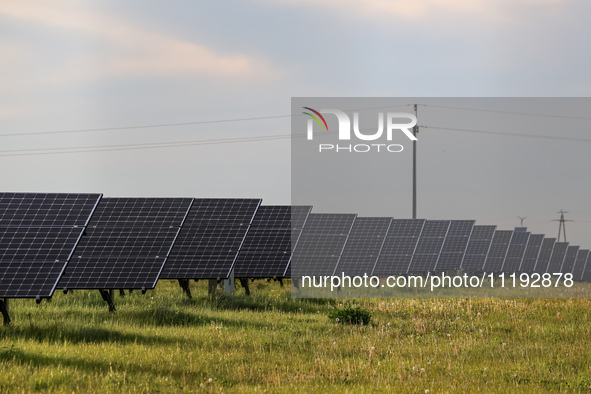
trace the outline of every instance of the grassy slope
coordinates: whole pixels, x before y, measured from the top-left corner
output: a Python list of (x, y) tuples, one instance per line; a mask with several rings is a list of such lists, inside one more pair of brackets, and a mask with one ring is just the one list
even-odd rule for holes
[(590, 299), (489, 300), (485, 299), (354, 300), (373, 313), (372, 325), (365, 327), (342, 326), (328, 320), (327, 312), (344, 300), (301, 300), (289, 298), (289, 288), (282, 289), (275, 283), (257, 282), (252, 287), (253, 297), (245, 297), (240, 290), (235, 297), (221, 297), (212, 303), (207, 299), (205, 284), (193, 285), (194, 301), (186, 301), (176, 283), (160, 282), (156, 290), (143, 295), (136, 293), (116, 298), (118, 312), (109, 313), (98, 292), (77, 291), (67, 295), (56, 293), (52, 302), (37, 306), (33, 300), (11, 300), (12, 326), (0, 328), (0, 391), (128, 391), (132, 392), (205, 391), (314, 391), (331, 392), (395, 391), (399, 392), (484, 391), (525, 391), (560, 390), (589, 391), (591, 380)]

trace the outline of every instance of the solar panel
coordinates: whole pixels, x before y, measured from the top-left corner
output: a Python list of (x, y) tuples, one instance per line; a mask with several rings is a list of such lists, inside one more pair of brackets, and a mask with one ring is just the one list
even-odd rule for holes
[(530, 235), (530, 233), (522, 231), (518, 227), (514, 232), (510, 242), (504, 262), (501, 269), (502, 272), (512, 273), (518, 271), (521, 265)]
[(185, 217), (192, 198), (103, 198), (97, 207), (88, 225), (90, 227), (106, 227), (111, 228), (132, 227), (136, 228), (147, 227), (180, 227)]
[(57, 260), (66, 262), (70, 256), (74, 248), (83, 229), (70, 227), (14, 227), (10, 228), (0, 228), (0, 261), (26, 260), (33, 261), (52, 261)]
[(472, 231), (461, 266), (462, 269), (467, 272), (475, 272), (482, 271), (490, 246), (493, 237), (495, 233), (496, 226), (487, 226), (475, 225)]
[(554, 238), (544, 238), (536, 263), (534, 270), (534, 272), (539, 273), (546, 273), (546, 272), (556, 241)]
[(235, 264), (234, 275), (238, 278), (285, 278), (287, 267), (291, 259), (292, 249), (297, 243), (306, 220), (312, 209), (312, 206), (292, 206), (278, 205), (266, 206), (262, 205), (258, 210), (254, 218), (250, 229), (247, 234)]
[(311, 213), (308, 217), (295, 250), (292, 258), (291, 269), (292, 276), (299, 277), (303, 276), (324, 275), (332, 275), (335, 270), (346, 243), (350, 231), (356, 218), (356, 214), (317, 214)]
[(462, 261), (475, 221), (463, 220), (461, 221), (451, 221), (451, 223), (436, 266), (435, 270), (440, 271), (457, 269), (461, 268)]
[(160, 276), (163, 279), (224, 279), (229, 277), (234, 266), (238, 253), (261, 202), (261, 199), (195, 199), (187, 216), (174, 246), (171, 251)]
[(500, 272), (501, 270), (514, 232), (506, 230), (498, 230), (494, 234), (484, 266), (482, 271), (489, 272)]
[(578, 252), (574, 268), (572, 274), (573, 272), (573, 280), (578, 281), (582, 281), (583, 273), (585, 269), (585, 263), (586, 263), (589, 252), (589, 250), (581, 250), (581, 248)]
[(376, 263), (392, 220), (391, 218), (359, 217), (355, 220), (338, 265), (333, 275), (341, 275), (354, 276), (367, 274), (371, 275)]
[(2, 256), (0, 260), (0, 298), (19, 298), (50, 297), (55, 289), (58, 280), (72, 252), (83, 232), (84, 228), (52, 227), (33, 228), (21, 227), (0, 229), (0, 247), (2, 251)]
[(309, 215), (312, 208), (311, 206), (267, 206), (261, 205), (257, 211), (251, 225), (253, 228), (260, 227), (271, 229), (302, 229)]
[(99, 204), (86, 231), (74, 253), (57, 286), (64, 289), (148, 289), (154, 287), (168, 255), (179, 234), (180, 228), (193, 200), (192, 198), (104, 198)]
[(521, 265), (518, 270), (520, 272), (533, 272), (536, 264), (544, 236), (540, 234), (531, 234), (528, 239), (528, 243), (525, 250)]
[(261, 199), (225, 199), (215, 198), (213, 199), (194, 199), (190, 212), (183, 225), (183, 228), (201, 227), (207, 225), (218, 225), (222, 227), (229, 227), (250, 226), (254, 216), (260, 204)]
[(575, 263), (579, 248), (579, 246), (568, 246), (562, 266), (558, 272), (560, 272), (564, 274), (567, 273), (572, 273)]
[(45, 226), (68, 227), (81, 227), (86, 225), (101, 196), (100, 194), (76, 194), (54, 193), (0, 193), (0, 227), (26, 227)]
[(235, 277), (244, 278), (281, 278), (286, 276), (286, 271), (292, 256), (292, 244), (295, 248), (300, 237), (301, 231), (312, 208), (311, 206), (260, 206), (242, 246), (235, 265)]
[(591, 252), (587, 253), (587, 258), (585, 262), (583, 271), (582, 280), (584, 282), (591, 282)]
[(427, 272), (434, 271), (450, 225), (450, 221), (442, 221), (438, 220), (430, 221), (428, 219), (425, 223), (417, 244), (416, 250), (410, 265), (408, 272)]
[(426, 221), (423, 219), (393, 219), (385, 239), (373, 273), (373, 275), (380, 276), (398, 275), (407, 273), (421, 232)]
[(27, 193), (0, 193), (0, 297), (14, 298), (49, 297), (53, 294), (56, 284), (84, 230), (102, 194)]
[(556, 242), (546, 272), (551, 274), (555, 273), (559, 273), (563, 263), (566, 253), (568, 246), (568, 242)]

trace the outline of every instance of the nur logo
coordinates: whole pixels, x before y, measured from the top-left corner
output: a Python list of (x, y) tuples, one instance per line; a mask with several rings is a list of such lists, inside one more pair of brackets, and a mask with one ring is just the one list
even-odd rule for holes
[[(313, 140), (314, 134), (314, 121), (317, 123), (321, 131), (324, 130), (328, 131), (328, 125), (323, 114), (331, 114), (336, 116), (338, 123), (338, 139), (341, 141), (349, 141), (352, 137), (352, 128), (354, 137), (363, 141), (374, 141), (380, 139), (383, 135), (385, 131), (387, 141), (391, 141), (393, 137), (394, 131), (401, 131), (412, 141), (418, 140), (411, 129), (417, 125), (417, 119), (415, 115), (409, 113), (387, 112), (385, 118), (383, 112), (378, 112), (378, 124), (377, 131), (367, 134), (362, 132), (359, 126), (359, 112), (353, 112), (353, 127), (351, 128), (351, 121), (349, 117), (345, 112), (335, 109), (322, 109), (319, 111), (309, 107), (301, 107), (306, 110), (302, 113), (310, 117), (307, 122), (307, 140)], [(319, 152), (326, 150), (356, 152), (368, 152), (372, 150), (380, 151), (381, 147), (390, 152), (401, 152), (403, 149), (402, 145), (396, 144), (387, 145), (385, 144), (369, 144), (347, 145), (343, 146), (328, 144), (319, 144)]]

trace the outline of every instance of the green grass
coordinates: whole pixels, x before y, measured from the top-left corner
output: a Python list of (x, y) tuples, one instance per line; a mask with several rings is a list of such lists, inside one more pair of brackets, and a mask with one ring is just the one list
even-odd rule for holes
[(591, 387), (591, 300), (583, 299), (366, 299), (352, 301), (372, 313), (370, 326), (337, 324), (327, 317), (330, 310), (351, 301), (330, 299), (291, 299), (288, 286), (282, 290), (277, 283), (255, 282), (251, 287), (253, 297), (246, 297), (240, 289), (235, 296), (218, 296), (211, 302), (207, 297), (205, 283), (191, 284), (195, 300), (187, 301), (176, 283), (164, 281), (145, 295), (135, 292), (122, 298), (116, 295), (117, 312), (109, 313), (98, 292), (77, 291), (66, 296), (57, 291), (52, 301), (37, 305), (31, 300), (10, 300), (12, 325), (0, 328), (0, 392), (71, 391), (110, 392), (240, 391), (301, 392), (426, 392), (473, 391), (528, 392), (553, 391), (588, 392)]

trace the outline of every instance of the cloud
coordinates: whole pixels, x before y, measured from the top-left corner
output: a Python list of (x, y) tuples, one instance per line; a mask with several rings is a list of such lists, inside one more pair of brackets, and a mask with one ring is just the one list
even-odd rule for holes
[[(20, 0), (16, 2), (3, 2), (0, 6), (0, 17), (18, 21), (20, 28), (49, 30), (53, 33), (65, 33), (87, 43), (86, 47), (75, 50), (62, 60), (59, 68), (61, 72), (49, 72), (43, 76), (45, 82), (53, 83), (79, 79), (115, 77), (191, 74), (198, 76), (265, 78), (277, 76), (279, 72), (264, 60), (247, 54), (232, 54), (224, 53), (191, 41), (169, 35), (144, 27), (135, 25), (115, 16), (92, 10), (87, 2), (61, 0), (49, 2), (33, 0)], [(35, 48), (29, 48), (25, 46), (20, 49), (35, 52)], [(60, 47), (57, 41), (56, 50)]]

